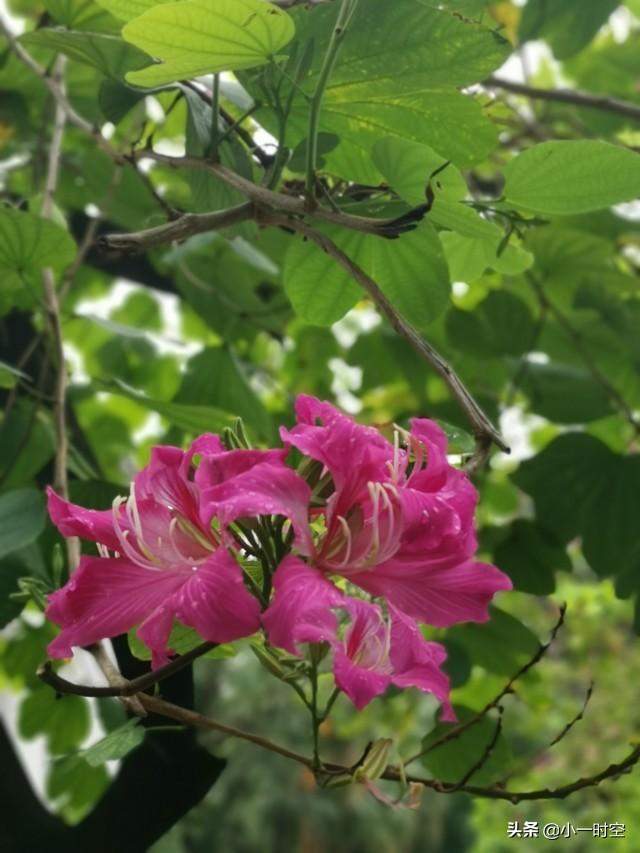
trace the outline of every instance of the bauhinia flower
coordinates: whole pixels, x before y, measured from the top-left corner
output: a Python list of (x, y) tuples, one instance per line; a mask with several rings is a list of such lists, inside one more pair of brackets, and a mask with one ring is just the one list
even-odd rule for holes
[(205, 452), (223, 454), (225, 450), (216, 436), (202, 436), (187, 453), (172, 447), (158, 447), (153, 450), (150, 464), (135, 477), (128, 499), (117, 498), (111, 511), (91, 511), (67, 502), (49, 490), (49, 513), (64, 536), (78, 536), (98, 543), (99, 557), (84, 557), (66, 585), (50, 596), (47, 616), (63, 629), (48, 648), (53, 657), (70, 657), (73, 646), (83, 646), (120, 634), (139, 625), (138, 634), (152, 651), (154, 667), (168, 660), (167, 642), (175, 619), (195, 629), (204, 639), (214, 642), (227, 642), (253, 634), (259, 628), (259, 603), (245, 587), (240, 565), (221, 543), (213, 525), (201, 522), (201, 490), (192, 478), (194, 455)]
[[(440, 668), (446, 656), (442, 647), (423, 638), (417, 622), (443, 627), (464, 621), (485, 621), (494, 593), (511, 588), (510, 580), (494, 566), (475, 560), (477, 545), (474, 523), (477, 493), (465, 474), (448, 463), (446, 436), (433, 421), (414, 419), (409, 432), (396, 430), (393, 444), (374, 428), (362, 426), (327, 403), (302, 394), (296, 403), (297, 425), (281, 431), (284, 449), (227, 449), (216, 435), (201, 435), (186, 452), (170, 447), (154, 448), (150, 464), (134, 480), (129, 498), (116, 500), (110, 512), (82, 509), (49, 492), (50, 515), (64, 536), (77, 535), (97, 543), (100, 557), (85, 557), (65, 587), (51, 596), (47, 615), (63, 629), (49, 649), (57, 657), (69, 656), (73, 648), (138, 627), (138, 634), (152, 651), (154, 667), (168, 659), (167, 645), (174, 619), (193, 627), (204, 639), (222, 643), (253, 634), (262, 624), (271, 643), (297, 656), (305, 643), (329, 644), (337, 686), (360, 708), (392, 684), (432, 692), (442, 703), (444, 719), (452, 719), (448, 679)], [(245, 584), (240, 560), (260, 560), (265, 582), (259, 592), (254, 579)], [(297, 471), (286, 463), (293, 447), (304, 457)]]

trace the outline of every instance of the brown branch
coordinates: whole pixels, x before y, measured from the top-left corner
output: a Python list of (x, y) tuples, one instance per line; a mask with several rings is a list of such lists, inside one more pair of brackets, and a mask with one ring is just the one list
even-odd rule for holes
[(560, 607), (559, 616), (551, 631), (548, 641), (544, 644), (540, 644), (534, 655), (508, 680), (500, 692), (490, 701), (484, 707), (480, 712), (463, 723), (450, 729), (424, 749), (410, 758), (405, 762), (406, 766), (437, 748), (457, 738), (464, 732), (484, 718), (492, 709), (497, 708), (502, 699), (513, 691), (513, 685), (538, 663), (544, 656), (554, 641), (564, 622), (566, 611), (566, 603)]
[[(416, 783), (440, 793), (449, 794), (459, 791), (485, 798), (506, 800), (515, 803), (525, 800), (562, 799), (581, 789), (595, 786), (607, 779), (614, 778), (627, 771), (640, 761), (640, 746), (636, 746), (621, 762), (611, 764), (600, 772), (588, 777), (583, 777), (571, 783), (554, 789), (548, 788), (526, 791), (511, 791), (498, 787), (484, 787), (465, 784), (451, 785), (436, 779), (426, 779), (405, 774), (398, 768), (388, 767), (380, 778), (403, 783)], [(313, 765), (312, 759), (256, 734), (250, 733), (222, 723), (195, 712), (143, 693), (138, 693), (133, 698), (143, 711), (162, 715), (186, 725), (214, 731), (252, 743), (261, 748), (275, 753), (311, 769)], [(124, 681), (102, 649), (92, 651), (110, 681), (122, 684)], [(77, 686), (58, 678), (52, 686), (61, 688), (60, 692), (76, 692)], [(349, 773), (350, 767), (328, 763), (322, 769), (335, 773)], [(73, 691), (66, 691), (67, 684), (73, 687)]]
[(193, 235), (209, 231), (219, 230), (236, 224), (254, 218), (254, 205), (249, 202), (225, 210), (201, 214), (187, 213), (172, 221), (162, 225), (136, 232), (102, 235), (97, 243), (99, 249), (129, 253), (138, 253), (177, 240), (184, 240)]
[(636, 434), (640, 436), (640, 421), (629, 404), (600, 368), (585, 345), (582, 334), (576, 330), (563, 312), (548, 297), (541, 283), (532, 274), (527, 274), (527, 278), (537, 297), (541, 308), (546, 309), (556, 320), (569, 339), (596, 383), (600, 385), (610, 400), (633, 429)]
[(522, 95), (533, 99), (564, 103), (580, 107), (600, 110), (624, 116), (635, 121), (640, 121), (640, 105), (618, 99), (613, 97), (571, 89), (546, 89), (538, 88), (497, 77), (492, 76), (483, 81), (483, 86), (490, 89), (499, 89)]
[[(153, 686), (163, 680), (173, 675), (192, 663), (197, 659), (216, 647), (217, 643), (205, 642), (188, 652), (171, 661), (166, 665), (132, 680), (126, 680), (107, 686), (78, 685), (63, 678), (53, 671), (51, 662), (47, 661), (37, 672), (38, 677), (45, 683), (51, 686), (59, 693), (63, 693), (100, 698), (111, 697), (130, 697)], [(96, 649), (92, 648), (88, 650), (95, 656)]]
[(491, 441), (505, 452), (509, 452), (508, 446), (448, 362), (420, 335), (416, 329), (399, 314), (375, 281), (349, 258), (332, 240), (300, 220), (276, 215), (267, 215), (263, 221), (267, 224), (287, 227), (303, 235), (317, 245), (347, 271), (352, 278), (362, 287), (392, 326), (441, 377), (464, 412), (472, 427), (478, 446), (478, 452), (486, 453), (487, 442)]

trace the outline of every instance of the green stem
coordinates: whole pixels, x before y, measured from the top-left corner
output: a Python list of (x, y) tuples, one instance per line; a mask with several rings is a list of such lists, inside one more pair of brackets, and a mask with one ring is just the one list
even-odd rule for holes
[(358, 0), (341, 0), (340, 8), (336, 22), (319, 75), (315, 90), (310, 102), (307, 148), (306, 181), (306, 191), (308, 203), (312, 206), (315, 202), (315, 180), (318, 150), (318, 134), (320, 115), (323, 98), (341, 46), (354, 13), (357, 6)]
[(337, 686), (333, 691), (331, 695), (323, 712), (320, 717), (320, 723), (323, 723), (328, 717), (332, 709), (334, 704), (341, 692)]
[(213, 77), (211, 111), (212, 109), (211, 121), (211, 157), (214, 161), (218, 160), (219, 131), (220, 109), (220, 74), (214, 74)]
[(318, 713), (318, 675), (317, 664), (314, 660), (311, 665), (310, 679), (311, 685), (311, 696), (310, 709), (312, 720), (313, 744), (313, 769), (318, 770), (321, 766), (319, 750), (319, 729), (322, 721), (321, 717)]

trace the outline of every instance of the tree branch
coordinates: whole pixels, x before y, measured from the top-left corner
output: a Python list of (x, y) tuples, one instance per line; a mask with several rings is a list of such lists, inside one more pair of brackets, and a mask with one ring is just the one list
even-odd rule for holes
[(640, 106), (629, 102), (605, 95), (601, 95), (572, 89), (546, 89), (538, 88), (497, 77), (492, 76), (483, 81), (482, 85), (490, 89), (499, 89), (522, 95), (529, 98), (569, 104), (580, 107), (589, 108), (621, 115), (636, 121), (640, 121)]
[(187, 213), (172, 221), (162, 225), (140, 231), (120, 234), (116, 233), (101, 235), (97, 242), (98, 249), (128, 253), (139, 253), (176, 240), (184, 240), (196, 234), (222, 229), (254, 218), (254, 205), (249, 202), (225, 210), (201, 214)]
[[(38, 677), (45, 683), (54, 688), (57, 692), (101, 698), (108, 697), (129, 697), (146, 689), (173, 675), (216, 647), (216, 643), (206, 642), (201, 644), (194, 649), (176, 658), (164, 666), (149, 672), (137, 678), (112, 684), (108, 687), (83, 685), (77, 685), (57, 675), (52, 669), (51, 662), (47, 661), (37, 672)], [(117, 681), (112, 674), (111, 681)], [(95, 650), (90, 650), (92, 654), (96, 655)]]
[(366, 292), (380, 311), (388, 320), (397, 333), (406, 340), (416, 351), (442, 378), (468, 419), (476, 438), (478, 452), (486, 456), (488, 442), (492, 442), (503, 451), (508, 453), (509, 449), (504, 440), (450, 365), (418, 332), (415, 328), (399, 314), (375, 281), (358, 266), (329, 238), (298, 219), (269, 214), (262, 220), (267, 224), (287, 227), (303, 235), (317, 245), (347, 271), (351, 276)]

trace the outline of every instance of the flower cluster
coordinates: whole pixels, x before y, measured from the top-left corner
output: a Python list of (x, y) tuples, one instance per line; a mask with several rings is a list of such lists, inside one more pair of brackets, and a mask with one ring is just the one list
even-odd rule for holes
[[(442, 702), (442, 719), (454, 719), (449, 700), (449, 682), (441, 667), (446, 655), (442, 645), (424, 640), (418, 622), (441, 627), (464, 621), (485, 621), (493, 594), (511, 587), (509, 579), (494, 566), (477, 561), (474, 522), (477, 493), (465, 474), (448, 463), (446, 437), (437, 425), (426, 419), (413, 419), (410, 432), (396, 430), (393, 444), (374, 428), (361, 426), (328, 403), (303, 395), (296, 403), (297, 425), (281, 431), (282, 449), (228, 449), (217, 435), (203, 435), (185, 452), (173, 447), (155, 447), (149, 465), (136, 476), (127, 499), (118, 498), (108, 512), (75, 506), (49, 491), (49, 515), (64, 536), (79, 536), (97, 543), (99, 556), (85, 556), (65, 586), (50, 596), (47, 616), (63, 629), (49, 647), (52, 657), (70, 657), (73, 646), (85, 646), (136, 628), (139, 637), (151, 650), (155, 668), (169, 660), (169, 636), (176, 620), (195, 629), (203, 639), (223, 644), (264, 630), (269, 643), (299, 657), (305, 644), (325, 644), (332, 652), (336, 684), (360, 709), (391, 684), (431, 692)], [(288, 461), (302, 457), (295, 470)]]

